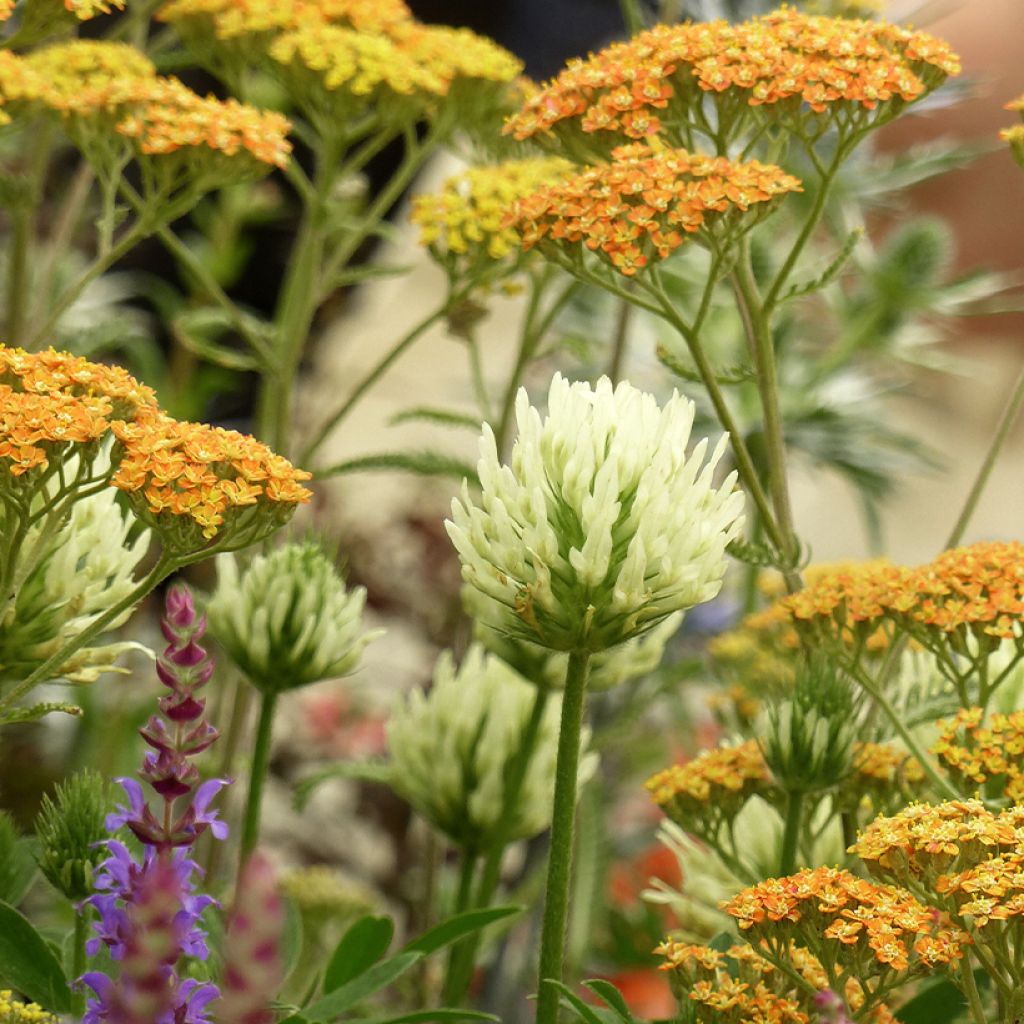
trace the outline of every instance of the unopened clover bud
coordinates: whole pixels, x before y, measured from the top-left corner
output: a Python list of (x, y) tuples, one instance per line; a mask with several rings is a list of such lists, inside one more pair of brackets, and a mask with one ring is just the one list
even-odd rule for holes
[[(395, 710), (387, 727), (393, 786), (424, 818), (463, 848), (480, 851), (495, 843), (530, 837), (543, 831), (551, 822), (560, 703), (557, 693), (548, 699), (516, 803), (503, 824), (507, 782), (539, 693), (500, 659), (474, 644), (457, 670), (450, 652), (441, 653), (435, 668), (431, 691), (413, 691)], [(583, 754), (578, 775), (580, 784), (594, 774), (597, 758), (593, 752)], [(584, 749), (590, 735), (584, 730)]]
[(522, 389), (516, 403), (518, 433), (509, 464), (501, 466), (493, 432), (485, 425), (478, 468), (482, 494), (474, 500), (466, 487), (453, 505), (447, 528), (462, 563), (463, 578), (487, 599), (483, 619), (495, 629), (554, 650), (596, 653), (645, 633), (670, 615), (709, 600), (719, 592), (726, 567), (725, 546), (742, 531), (744, 497), (735, 487), (735, 473), (715, 487), (714, 473), (726, 450), (724, 437), (705, 462), (706, 440), (687, 453), (695, 405), (675, 393), (661, 409), (654, 397), (623, 382), (614, 387), (606, 377), (594, 387), (582, 382), (571, 384), (556, 373), (550, 386), (547, 415), (543, 420)]
[(835, 787), (848, 776), (853, 766), (853, 746), (857, 736), (861, 704), (849, 679), (822, 658), (798, 668), (793, 690), (768, 708), (764, 715), (761, 744), (765, 760), (779, 786), (787, 792), (813, 792)]
[(351, 673), (357, 667), (363, 648), (381, 632), (364, 630), (362, 616), (367, 591), (361, 587), (348, 590), (334, 563), (317, 543), (289, 543), (266, 555), (258, 555), (241, 574), (235, 560), (229, 556), (218, 558), (218, 587), (207, 608), (213, 634), (255, 686), (265, 693), (276, 693)]
[(52, 796), (45, 794), (35, 824), (35, 829), (40, 846), (38, 866), (49, 882), (70, 901), (76, 902), (84, 899), (94, 891), (93, 878), (95, 869), (107, 856), (106, 849), (98, 844), (110, 837), (104, 822), (113, 805), (113, 794), (106, 780), (97, 772), (86, 768), (56, 785)]
[(277, 995), (284, 976), (283, 939), (285, 928), (285, 904), (277, 884), (275, 873), (267, 858), (257, 852), (247, 860), (241, 874), (227, 927), (221, 988), (221, 998), (217, 1005), (218, 1024), (272, 1024), (275, 1016), (269, 1004)]

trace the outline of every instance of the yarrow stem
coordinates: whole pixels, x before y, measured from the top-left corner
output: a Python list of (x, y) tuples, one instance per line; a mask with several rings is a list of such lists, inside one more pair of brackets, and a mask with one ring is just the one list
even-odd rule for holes
[(555, 986), (543, 984), (546, 979), (562, 982), (566, 929), (567, 923), (580, 745), (590, 654), (585, 651), (571, 651), (569, 655), (561, 714), (548, 871), (545, 894), (539, 966), (539, 988), (537, 1004), (537, 1024), (557, 1024), (559, 993)]
[(803, 820), (803, 814), (804, 794), (797, 790), (791, 790), (788, 795), (786, 815), (780, 860), (779, 875), (784, 876), (792, 874), (796, 867), (800, 834)]
[(269, 764), (274, 714), (276, 708), (277, 694), (273, 692), (264, 692), (261, 697), (260, 713), (251, 766), (249, 787), (242, 828), (240, 848), (240, 870), (255, 849), (259, 836), (263, 789)]

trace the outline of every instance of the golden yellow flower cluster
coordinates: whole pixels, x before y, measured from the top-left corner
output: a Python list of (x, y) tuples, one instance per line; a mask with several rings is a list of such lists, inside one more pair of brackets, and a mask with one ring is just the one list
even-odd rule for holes
[(952, 720), (938, 722), (939, 735), (931, 749), (939, 758), (952, 777), (962, 785), (983, 786), (992, 779), (999, 783), (999, 793), (986, 793), (988, 797), (1006, 796), (1014, 803), (1024, 803), (1024, 710), (1007, 714), (995, 713), (984, 726), (984, 711), (981, 707), (961, 708)]
[(745, 108), (770, 105), (798, 114), (802, 105), (819, 114), (834, 105), (869, 111), (892, 101), (912, 102), (960, 70), (959, 58), (940, 39), (883, 22), (812, 16), (784, 7), (774, 13), (734, 25), (724, 21), (660, 25), (584, 59), (572, 61), (563, 72), (529, 98), (519, 113), (508, 120), (504, 130), (518, 139), (544, 137), (556, 129), (564, 132), (603, 133), (637, 139), (663, 133), (680, 145), (679, 127), (701, 121), (701, 98), (710, 93), (719, 107), (719, 125), (737, 117)]
[(973, 929), (993, 930), (1012, 919), (1024, 916), (1024, 854), (1016, 852), (999, 855), (961, 872), (944, 876), (937, 882), (937, 892), (955, 901), (957, 915), (966, 918)]
[(525, 249), (538, 245), (583, 245), (605, 257), (621, 274), (632, 276), (653, 260), (665, 259), (682, 244), (686, 235), (722, 226), (727, 230), (737, 225), (737, 216), (760, 204), (767, 204), (785, 193), (802, 190), (799, 181), (775, 166), (753, 161), (738, 163), (677, 150), (658, 149), (639, 143), (613, 149), (611, 163), (592, 166), (563, 181), (543, 188), (517, 202), (509, 222), (520, 231)]
[(108, 130), (135, 141), (140, 155), (165, 155), (181, 150), (200, 155), (208, 153), (229, 157), (250, 156), (257, 162), (253, 168), (286, 165), (291, 147), (287, 139), (289, 123), (281, 114), (261, 111), (235, 101), (199, 96), (176, 79), (158, 76), (154, 66), (143, 54), (127, 44), (88, 40), (74, 40), (47, 47), (23, 57), (4, 52), (0, 61), (0, 101), (8, 110), (49, 110), (61, 116), (72, 135), (89, 142), (97, 132)]
[(413, 200), (410, 221), (420, 228), (419, 243), (429, 247), (441, 262), (455, 259), (470, 263), (500, 260), (520, 250), (521, 237), (508, 223), (509, 210), (515, 202), (549, 183), (566, 177), (574, 166), (558, 156), (508, 161), (496, 165), (472, 167), (446, 180), (439, 192), (416, 195)]
[[(109, 14), (115, 10), (125, 10), (125, 0), (63, 0), (63, 8), (81, 21), (90, 20), (100, 14)], [(0, 22), (8, 20), (14, 12), (16, 0), (0, 0)]]
[[(1020, 165), (1024, 168), (1024, 122), (1000, 131), (999, 136), (1001, 140), (1009, 144), (1015, 158)], [(1024, 94), (1005, 104), (1004, 109), (1016, 112), (1024, 119)]]
[(412, 14), (404, 0), (170, 0), (156, 14), (160, 20), (194, 30), (202, 28), (212, 32), (218, 39), (226, 40), (269, 32), (292, 30), (307, 24), (337, 24), (350, 26), (361, 31), (384, 32), (403, 22), (412, 21)]
[(238, 529), (244, 510), (285, 521), (297, 504), (307, 502), (312, 495), (301, 483), (311, 477), (251, 437), (236, 432), (202, 424), (180, 422), (160, 413), (136, 417), (135, 422), (116, 421), (111, 427), (118, 442), (112, 454), (116, 468), (111, 483), (127, 494), (137, 514), (165, 538), (181, 530), (180, 547), (195, 548), (195, 526), (206, 540), (214, 538), (225, 525)]
[(34, 1002), (22, 1002), (16, 999), (14, 993), (9, 990), (0, 990), (0, 1024), (58, 1024), (58, 1018)]
[(790, 944), (818, 946), (823, 939), (837, 943), (828, 950), (838, 964), (853, 977), (865, 976), (879, 965), (897, 972), (932, 969), (955, 963), (962, 955), (963, 933), (936, 921), (936, 913), (899, 887), (871, 882), (840, 868), (818, 867), (781, 878), (767, 880), (745, 889), (723, 906), (755, 944), (763, 942), (766, 955), (784, 956)]
[(1005, 850), (1015, 850), (1024, 839), (1024, 808), (1011, 808), (998, 814), (991, 812), (978, 800), (956, 800), (935, 805), (914, 803), (892, 816), (876, 818), (865, 828), (849, 851), (859, 856), (872, 872), (918, 891), (933, 893), (940, 875), (973, 866)]
[[(750, 946), (734, 945), (723, 952), (669, 938), (653, 951), (665, 959), (658, 969), (667, 973), (674, 991), (694, 1005), (697, 1024), (716, 1024), (721, 1020), (738, 1022), (811, 1021), (819, 1019), (819, 1010), (806, 990), (795, 986), (790, 975), (781, 971)], [(831, 988), (827, 973), (818, 959), (806, 949), (794, 945), (786, 951), (787, 964), (812, 988), (819, 991)], [(848, 1009), (857, 1014), (866, 1004), (865, 990), (858, 979), (849, 976), (841, 986)], [(891, 1024), (896, 1020), (885, 1003), (872, 1008), (867, 1019), (874, 1024)], [(719, 1017), (724, 1001), (726, 1017)]]
[(667, 816), (684, 828), (707, 825), (714, 829), (722, 821), (734, 816), (751, 796), (768, 790), (772, 780), (759, 745), (754, 739), (735, 746), (725, 746), (705, 751), (689, 762), (675, 765), (651, 777), (645, 784), (654, 801)]
[(924, 781), (925, 773), (919, 761), (907, 752), (890, 744), (873, 742), (856, 742), (854, 746), (853, 767), (855, 775), (864, 782), (887, 789), (897, 788), (901, 783), (910, 784), (918, 784)]

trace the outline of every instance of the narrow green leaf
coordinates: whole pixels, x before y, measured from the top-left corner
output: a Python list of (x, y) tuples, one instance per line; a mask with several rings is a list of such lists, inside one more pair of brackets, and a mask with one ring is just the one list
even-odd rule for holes
[(284, 969), (284, 977), (288, 977), (296, 967), (299, 961), (303, 943), (303, 930), (301, 914), (292, 898), (285, 897), (285, 924), (282, 942)]
[(553, 979), (544, 978), (542, 984), (555, 987), (559, 992), (563, 1002), (567, 1003), (586, 1024), (607, 1024), (595, 1010), (589, 1006), (564, 984)]
[(70, 996), (67, 980), (59, 962), (48, 944), (25, 917), (8, 904), (0, 902), (0, 977), (5, 987), (18, 991), (47, 1010), (56, 1013), (70, 1013)]
[(394, 922), (388, 917), (367, 915), (354, 923), (345, 933), (336, 947), (326, 969), (323, 989), (325, 993), (330, 993), (362, 974), (381, 959), (386, 954), (394, 933)]
[(48, 714), (57, 712), (68, 714), (75, 717), (81, 716), (83, 712), (81, 707), (63, 702), (47, 702), (25, 707), (16, 707), (0, 712), (0, 724), (15, 724), (24, 723), (36, 720)]
[(333, 287), (342, 287), (363, 282), (368, 280), (405, 275), (412, 269), (412, 265), (397, 265), (367, 264), (361, 266), (344, 268), (331, 281)]
[(505, 906), (466, 911), (453, 917), (430, 929), (417, 939), (407, 945), (406, 950), (419, 952), (424, 955), (431, 954), (488, 925), (521, 912), (522, 908), (517, 906)]
[(374, 993), (395, 981), (422, 959), (424, 954), (418, 951), (405, 951), (387, 960), (377, 963), (359, 976), (302, 1010), (302, 1016), (312, 1021), (327, 1021), (335, 1018)]
[(609, 981), (600, 979), (593, 979), (583, 982), (584, 986), (603, 999), (606, 1004), (610, 1006), (615, 1013), (624, 1024), (634, 1024), (634, 1020), (624, 999), (618, 988)]
[(476, 469), (473, 465), (457, 457), (441, 452), (425, 450), (417, 452), (378, 453), (347, 460), (328, 468), (315, 471), (315, 477), (320, 479), (358, 472), (400, 470), (424, 476), (450, 477), (458, 480), (467, 479), (475, 486), (480, 487)]
[(468, 1010), (443, 1008), (432, 1010), (416, 1011), (392, 1017), (357, 1019), (345, 1022), (348, 1024), (418, 1024), (418, 1022), (449, 1021), (465, 1020), (499, 1021), (499, 1018), (491, 1014)]
[(426, 406), (415, 406), (401, 411), (393, 416), (389, 422), (390, 425), (397, 425), (404, 422), (421, 421), (437, 423), (441, 425), (464, 428), (477, 432), (481, 431), (482, 421), (479, 416), (459, 412), (443, 408)]
[(338, 762), (299, 781), (295, 789), (293, 800), (294, 806), (301, 811), (306, 807), (314, 791), (325, 782), (335, 778), (374, 782), (387, 785), (391, 783), (392, 772), (389, 762), (382, 760)]
[(864, 234), (864, 230), (858, 227), (851, 231), (847, 236), (833, 260), (820, 275), (808, 281), (795, 284), (783, 295), (783, 301), (806, 295), (820, 290), (832, 282), (840, 273), (845, 265), (852, 255), (857, 245)]
[[(189, 309), (171, 320), (171, 330), (177, 340), (188, 350), (210, 362), (231, 370), (252, 371), (264, 369), (261, 360), (246, 350), (230, 348), (214, 339), (226, 332), (234, 332), (236, 328), (224, 311), (218, 308)], [(266, 327), (255, 318), (242, 314), (251, 331), (262, 335), (266, 333)]]

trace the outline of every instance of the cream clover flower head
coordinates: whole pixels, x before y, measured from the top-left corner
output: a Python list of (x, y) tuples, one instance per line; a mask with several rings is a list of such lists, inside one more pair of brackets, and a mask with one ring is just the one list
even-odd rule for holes
[(265, 555), (256, 556), (241, 576), (234, 556), (224, 554), (218, 558), (218, 587), (207, 608), (214, 636), (257, 688), (266, 693), (275, 693), (350, 674), (358, 664), (364, 647), (381, 633), (364, 631), (362, 617), (366, 595), (365, 588), (347, 589), (334, 564), (317, 543), (289, 543)]
[(726, 566), (725, 547), (742, 529), (744, 500), (731, 473), (717, 489), (712, 478), (727, 445), (724, 436), (706, 461), (707, 439), (686, 454), (695, 405), (675, 393), (661, 409), (653, 397), (624, 382), (570, 383), (557, 373), (550, 386), (547, 417), (543, 420), (521, 389), (515, 405), (519, 432), (508, 467), (500, 464), (493, 433), (485, 424), (478, 469), (482, 492), (478, 506), (465, 486), (461, 500), (455, 499), (447, 529), (461, 559), (463, 578), (489, 599), (480, 610), (484, 623), (505, 633), (552, 649), (596, 653), (648, 631), (671, 614), (712, 599), (720, 589)]
[[(462, 847), (482, 851), (495, 842), (526, 838), (542, 832), (551, 822), (561, 697), (552, 694), (548, 699), (516, 807), (504, 835), (498, 835), (504, 805), (506, 781), (537, 698), (537, 690), (498, 658), (473, 644), (457, 670), (450, 652), (444, 651), (438, 659), (429, 693), (414, 689), (395, 709), (387, 727), (392, 786), (428, 821)], [(592, 776), (598, 759), (595, 752), (582, 754), (577, 780), (580, 785)], [(590, 733), (584, 729), (582, 745), (585, 750)]]

